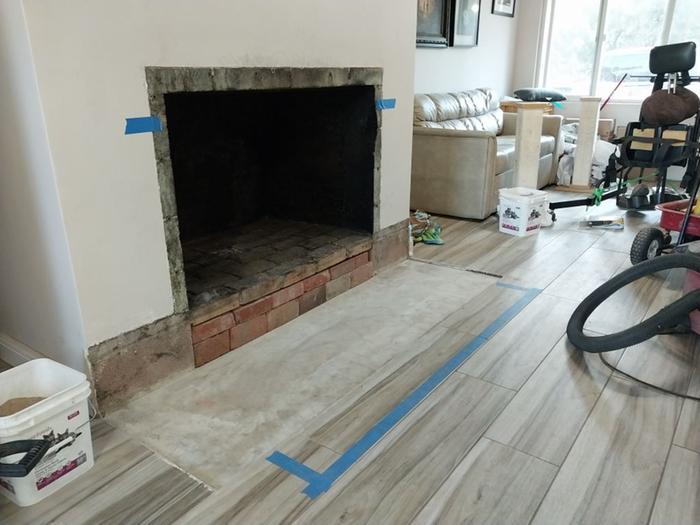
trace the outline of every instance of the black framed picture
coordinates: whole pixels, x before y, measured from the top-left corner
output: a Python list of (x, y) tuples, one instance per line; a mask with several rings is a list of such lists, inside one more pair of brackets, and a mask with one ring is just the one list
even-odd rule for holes
[(491, 13), (497, 15), (510, 17), (514, 17), (515, 9), (515, 0), (493, 0)]
[(480, 6), (481, 0), (453, 0), (450, 39), (450, 46), (467, 47), (472, 47), (478, 45), (478, 38), (480, 14)]
[(448, 43), (451, 17), (450, 15), (452, 0), (417, 0), (417, 29), (416, 42), (417, 46), (426, 47), (447, 47)]

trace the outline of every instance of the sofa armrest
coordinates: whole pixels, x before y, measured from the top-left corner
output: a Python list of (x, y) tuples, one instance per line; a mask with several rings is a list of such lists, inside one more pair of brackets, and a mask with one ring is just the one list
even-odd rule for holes
[(491, 132), (452, 130), (414, 127), (413, 143), (411, 191), (411, 207), (435, 213), (461, 217), (483, 219), (495, 210), (494, 194), (495, 182), (496, 136)]

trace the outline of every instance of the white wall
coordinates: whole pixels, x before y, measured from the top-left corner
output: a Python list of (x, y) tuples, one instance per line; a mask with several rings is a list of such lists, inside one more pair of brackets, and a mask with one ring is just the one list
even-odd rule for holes
[(515, 18), (505, 17), (491, 14), (491, 0), (481, 0), (481, 9), (478, 46), (469, 48), (458, 47), (442, 48), (415, 48), (415, 93), (422, 93), (452, 91), (460, 91), (481, 87), (492, 87), (501, 95), (512, 95), (513, 64), (518, 20), (523, 10), (522, 4), (529, 0), (517, 0)]
[(382, 135), (382, 174), (380, 227), (388, 226), (408, 217), (416, 3), (405, 0), (294, 0), (270, 0), (255, 2), (240, 0), (24, 0), (24, 4), (70, 248), (73, 259), (87, 341), (90, 345), (170, 314), (173, 309), (152, 141), (148, 134), (124, 136), (124, 118), (149, 114), (144, 66), (378, 66), (384, 68), (384, 96), (397, 98), (397, 109), (384, 113)]
[(15, 346), (14, 340), (56, 360), (80, 370), (84, 368), (84, 341), (75, 285), (59, 203), (50, 150), (48, 144), (21, 0), (1, 0), (0, 5), (0, 302), (0, 342)]

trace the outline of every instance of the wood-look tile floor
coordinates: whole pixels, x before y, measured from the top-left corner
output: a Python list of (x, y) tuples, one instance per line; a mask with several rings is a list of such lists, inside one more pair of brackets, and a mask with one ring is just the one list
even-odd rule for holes
[(102, 420), (92, 422), (93, 445), (95, 457), (95, 466), (81, 477), (39, 503), (30, 507), (21, 508), (0, 497), (0, 523), (10, 525), (27, 525), (50, 524), (56, 525), (91, 524), (163, 524), (172, 523), (210, 495), (211, 490), (203, 484), (162, 460), (146, 448)]
[[(129, 417), (144, 415), (149, 398), (186, 419), (183, 396), (197, 396), (202, 383), (187, 388), (187, 375), (138, 400), (118, 418), (132, 437), (155, 447), (171, 462), (167, 448), (184, 444), (202, 473), (222, 482), (210, 495), (194, 481), (177, 492), (177, 482), (165, 482), (131, 490), (133, 505), (108, 475), (100, 486), (114, 497), (108, 510), (88, 508), (90, 480), (48, 500), (41, 508), (20, 510), (6, 504), (0, 508), (0, 523), (161, 523), (198, 524), (353, 523), (590, 524), (700, 524), (700, 403), (662, 394), (612, 373), (595, 356), (581, 353), (568, 343), (564, 331), (571, 312), (584, 296), (629, 264), (627, 254), (636, 230), (659, 220), (655, 212), (627, 213), (624, 232), (587, 230), (578, 226), (585, 209), (560, 210), (556, 224), (533, 237), (517, 238), (498, 233), (494, 217), (482, 222), (438, 218), (444, 227), (445, 246), (416, 246), (413, 260), (364, 284), (349, 299), (337, 298), (323, 306), (328, 322), (321, 341), (305, 354), (304, 338), (296, 332), (310, 331), (318, 315), (268, 335), (266, 342), (236, 351), (242, 367), (212, 376), (216, 361), (192, 374), (188, 380), (244, 381), (257, 401), (258, 423), (234, 394), (225, 400), (226, 413), (217, 415), (230, 435), (219, 436), (221, 449), (252, 446), (257, 431), (284, 437), (253, 450), (238, 450), (239, 460), (220, 471), (198, 446), (196, 436), (203, 434), (216, 403), (200, 398), (183, 432), (163, 427), (156, 414), (151, 429), (142, 431)], [(312, 501), (301, 492), (307, 484), (263, 459), (276, 449), (322, 472), (393, 407), (520, 298), (517, 291), (497, 286), (497, 282), (538, 288), (543, 291), (484, 344), (470, 358), (351, 467), (328, 491)], [(700, 355), (693, 336), (665, 336), (607, 356), (625, 370), (683, 392), (700, 395)], [(671, 272), (644, 280), (619, 292), (591, 319), (588, 329), (606, 334), (636, 323), (681, 294), (682, 274)], [(400, 334), (387, 326), (382, 315), (393, 292), (406, 311), (416, 312), (415, 327)], [(421, 277), (415, 296), (446, 279), (454, 281), (454, 293), (440, 302), (428, 295), (417, 299), (401, 286), (406, 274)], [(278, 372), (286, 383), (301, 373), (291, 402), (269, 407)], [(333, 394), (310, 387), (307, 377), (320, 378), (319, 369), (340, 379)], [(257, 380), (250, 359), (256, 356), (275, 365)], [(338, 318), (365, 331), (359, 344), (351, 345), (360, 332), (341, 328)], [(308, 395), (313, 410), (294, 414), (302, 396)], [(236, 435), (236, 419), (246, 416), (245, 440)], [(593, 215), (620, 213), (608, 202)], [(105, 453), (94, 468), (112, 472)], [(357, 305), (365, 305), (371, 315), (355, 318)], [(285, 339), (293, 348), (283, 372)], [(500, 275), (502, 279), (471, 273), (465, 268)]]

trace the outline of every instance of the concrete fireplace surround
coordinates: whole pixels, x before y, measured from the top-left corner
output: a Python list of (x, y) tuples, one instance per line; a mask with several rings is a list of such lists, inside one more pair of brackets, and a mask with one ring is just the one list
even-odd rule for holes
[[(407, 257), (408, 245), (407, 220), (379, 230), (381, 155), (381, 132), (376, 135), (374, 172), (374, 230), (371, 236), (337, 240), (323, 247), (324, 253), (313, 260), (242, 291), (189, 309), (179, 232), (172, 165), (170, 157), (164, 94), (176, 92), (335, 87), (354, 85), (374, 86), (376, 99), (382, 98), (382, 68), (232, 68), (146, 67), (146, 78), (151, 114), (159, 116), (165, 131), (153, 135), (158, 179), (174, 306), (172, 315), (90, 347), (88, 353), (97, 399), (103, 410), (108, 410), (123, 403), (136, 393), (149, 388), (170, 375), (207, 363), (294, 318), (368, 279), (376, 272)], [(381, 131), (381, 112), (377, 111), (377, 127)]]

